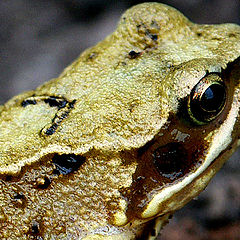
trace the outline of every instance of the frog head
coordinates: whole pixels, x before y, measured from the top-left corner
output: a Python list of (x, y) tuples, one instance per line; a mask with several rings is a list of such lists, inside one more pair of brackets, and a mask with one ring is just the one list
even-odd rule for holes
[(154, 239), (171, 214), (183, 206), (202, 191), (240, 143), (240, 26), (232, 24), (210, 25), (198, 25), (191, 22), (175, 9), (159, 3), (145, 3), (132, 8), (123, 15), (116, 31), (92, 48), (88, 49), (57, 78), (46, 83), (34, 90), (16, 96), (0, 108), (0, 170), (1, 180), (0, 237), (9, 239), (42, 237), (56, 239), (138, 239)]

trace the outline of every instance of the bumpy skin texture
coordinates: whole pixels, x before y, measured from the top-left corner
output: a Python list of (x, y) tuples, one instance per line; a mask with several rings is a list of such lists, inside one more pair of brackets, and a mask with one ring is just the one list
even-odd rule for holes
[[(123, 15), (116, 31), (94, 47), (87, 50), (57, 78), (46, 83), (35, 90), (27, 92), (13, 98), (0, 108), (0, 172), (1, 176), (0, 189), (0, 239), (135, 239), (140, 236), (144, 239), (155, 238), (152, 229), (166, 222), (169, 215), (180, 208), (205, 188), (209, 181), (239, 144), (240, 72), (240, 27), (233, 24), (211, 25), (195, 25), (173, 8), (157, 3), (147, 3), (133, 7)], [(213, 120), (203, 124), (193, 123), (187, 113), (187, 101), (195, 85), (209, 74), (220, 76), (226, 87), (226, 102), (223, 109)], [(68, 167), (73, 158), (79, 163), (76, 168)], [(68, 168), (68, 172), (61, 171), (61, 167)], [(156, 167), (156, 158), (161, 163)]]

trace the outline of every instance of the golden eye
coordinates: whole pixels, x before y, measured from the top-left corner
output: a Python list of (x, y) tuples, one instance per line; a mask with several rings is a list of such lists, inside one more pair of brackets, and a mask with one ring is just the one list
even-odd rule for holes
[(224, 108), (226, 101), (226, 87), (223, 81), (218, 74), (209, 74), (200, 80), (196, 86), (192, 90), (188, 100), (188, 113), (190, 117), (195, 123), (200, 124), (205, 124), (213, 120), (221, 113)]

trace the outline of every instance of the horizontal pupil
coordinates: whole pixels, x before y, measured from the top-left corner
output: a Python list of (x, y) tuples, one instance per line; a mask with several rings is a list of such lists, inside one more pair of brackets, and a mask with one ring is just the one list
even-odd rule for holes
[(225, 98), (225, 90), (223, 86), (219, 84), (214, 84), (209, 87), (208, 87), (202, 96), (200, 105), (203, 110), (210, 112), (218, 111), (222, 106), (224, 102)]

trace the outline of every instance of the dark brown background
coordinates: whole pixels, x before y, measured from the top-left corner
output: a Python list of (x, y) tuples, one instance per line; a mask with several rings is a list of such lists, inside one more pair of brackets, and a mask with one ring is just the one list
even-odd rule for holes
[[(95, 44), (113, 31), (122, 12), (131, 6), (144, 1), (131, 0), (127, 1), (84, 0), (0, 0), (0, 104), (4, 103), (9, 98), (25, 90), (32, 89), (44, 82), (56, 76), (86, 48)], [(234, 156), (224, 167), (200, 196), (174, 215), (170, 223), (162, 232), (161, 240), (224, 240), (240, 240), (240, 232), (240, 151)], [(240, 24), (240, 0), (168, 0), (156, 2), (166, 3), (179, 9), (194, 22), (201, 23), (216, 23), (231, 22)]]

